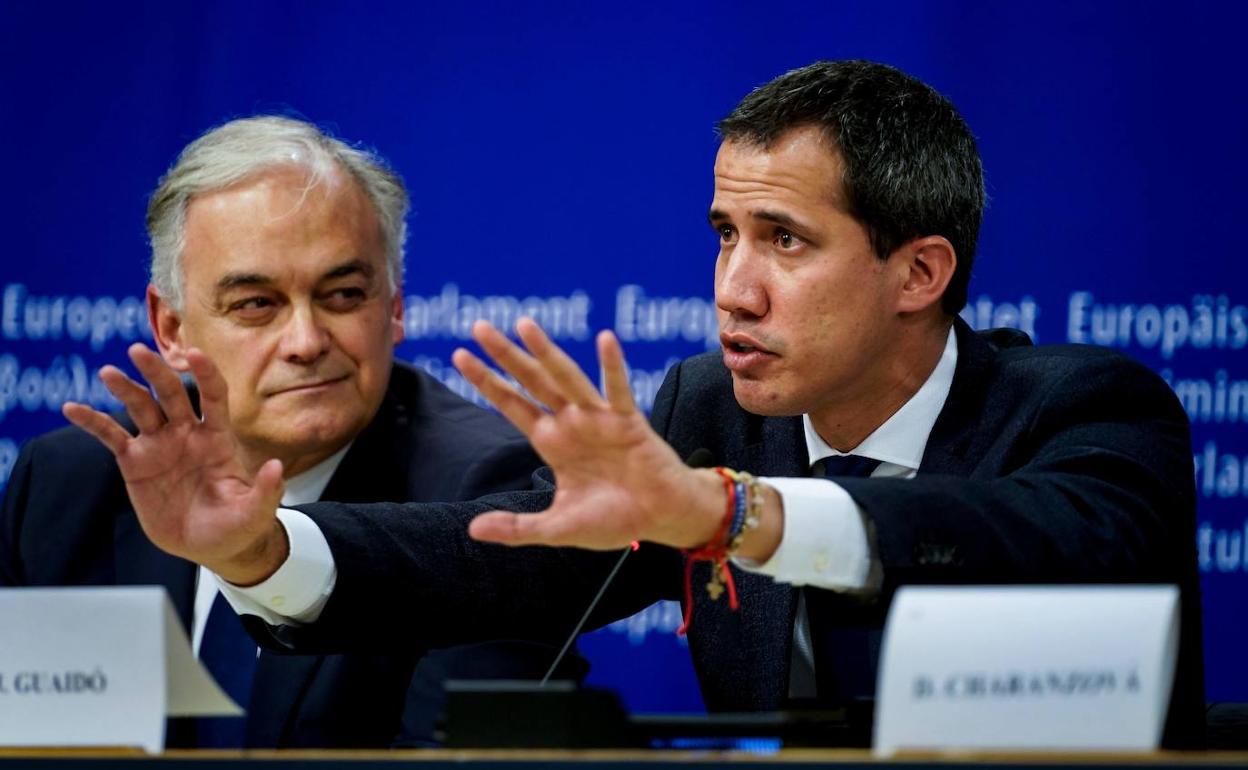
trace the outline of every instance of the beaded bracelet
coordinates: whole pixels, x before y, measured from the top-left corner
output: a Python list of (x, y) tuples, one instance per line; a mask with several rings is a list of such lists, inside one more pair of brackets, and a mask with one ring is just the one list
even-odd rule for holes
[(713, 602), (727, 590), (730, 608), (737, 611), (739, 604), (734, 580), (727, 560), (737, 552), (748, 533), (757, 527), (761, 518), (762, 504), (761, 486), (752, 475), (717, 466), (714, 470), (723, 480), (727, 498), (724, 516), (714, 536), (704, 546), (683, 551), (686, 558), (684, 587), (685, 599), (685, 615), (677, 634), (683, 636), (691, 623), (693, 609), (692, 570), (695, 562), (708, 560), (711, 564), (711, 574), (705, 589)]
[(738, 494), (740, 498), (739, 506), (742, 512), (739, 524), (734, 518), (734, 527), (730, 530), (726, 556), (730, 559), (739, 551), (749, 532), (757, 528), (760, 522), (764, 503), (762, 490), (762, 486), (755, 477), (745, 472), (737, 472)]

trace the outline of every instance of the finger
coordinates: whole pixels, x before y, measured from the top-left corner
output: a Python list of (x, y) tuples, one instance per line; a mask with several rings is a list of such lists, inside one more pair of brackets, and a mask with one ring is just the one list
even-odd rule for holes
[(280, 503), (284, 490), (283, 465), (281, 461), (275, 458), (267, 461), (257, 471), (254, 481), (254, 491), (257, 507), (267, 510), (275, 511)]
[(476, 540), (512, 546), (535, 545), (559, 546), (564, 544), (556, 532), (549, 526), (551, 517), (546, 513), (519, 514), (502, 511), (491, 511), (477, 516), (469, 523), (469, 536)]
[(582, 406), (589, 406), (601, 403), (601, 397), (596, 388), (573, 359), (552, 342), (536, 322), (529, 318), (520, 318), (516, 325), (516, 331), (530, 352), (540, 361), (543, 368), (554, 380), (559, 390), (569, 402)]
[(155, 432), (164, 426), (164, 416), (149, 391), (114, 366), (108, 365), (100, 369), (99, 376), (106, 387), (125, 407), (127, 412), (141, 432)]
[(216, 430), (229, 430), (228, 395), (227, 383), (213, 363), (203, 352), (196, 348), (192, 348), (187, 351), (186, 357), (196, 381), (200, 396), (199, 404), (203, 422), (206, 427)]
[(605, 396), (615, 411), (626, 414), (635, 412), (636, 408), (628, 377), (628, 371), (622, 350), (616, 337), (609, 331), (604, 330), (597, 337), (597, 350), (602, 372)]
[(72, 423), (92, 435), (103, 444), (116, 456), (123, 454), (132, 436), (112, 418), (88, 406), (68, 401), (62, 407), (62, 414)]
[(529, 437), (537, 422), (545, 414), (542, 410), (522, 395), (513, 387), (485, 365), (483, 361), (465, 349), (459, 348), (452, 355), (452, 362), (465, 378), (518, 429)]
[(566, 405), (566, 400), (560, 393), (554, 380), (535, 359), (487, 322), (479, 320), (472, 329), (474, 339), (498, 366), (513, 376), (533, 397), (553, 411), (557, 411)]
[(183, 423), (193, 421), (197, 422), (184, 386), (179, 377), (169, 365), (153, 351), (141, 343), (134, 343), (128, 350), (129, 357), (156, 393), (165, 416), (169, 422)]

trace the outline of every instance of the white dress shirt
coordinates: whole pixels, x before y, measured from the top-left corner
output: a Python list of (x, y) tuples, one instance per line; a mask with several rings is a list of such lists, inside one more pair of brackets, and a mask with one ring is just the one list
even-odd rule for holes
[[(823, 478), (822, 460), (846, 454), (833, 449), (817, 434), (809, 415), (803, 415), (804, 434), (813, 477), (809, 478), (766, 477), (761, 480), (777, 489), (782, 501), (784, 520), (780, 545), (767, 562), (758, 564), (742, 559), (733, 560), (741, 569), (772, 576), (776, 581), (844, 592), (872, 592), (878, 590), (883, 574), (868, 534), (865, 514), (842, 487)], [(951, 327), (941, 359), (918, 391), (849, 454), (881, 461), (871, 474), (872, 478), (912, 478), (917, 472), (932, 430), (951, 389), (957, 358), (956, 335)], [(816, 696), (815, 662), (804, 593), (798, 593), (794, 624), (788, 694), (793, 698), (812, 698)]]
[[(772, 558), (761, 564), (740, 564), (744, 568), (774, 577), (777, 581), (844, 591), (871, 589), (871, 579), (878, 574), (862, 511), (843, 488), (823, 478), (768, 478), (762, 480), (779, 491), (785, 518), (781, 542)], [(305, 514), (284, 508), (277, 512), (291, 542), (288, 559), (268, 580), (249, 588), (239, 588), (217, 578), (228, 601), (240, 613), (258, 615), (272, 625), (315, 622), (333, 589), (338, 574), (325, 536)], [(882, 461), (871, 477), (911, 478), (917, 471), (931, 431), (949, 393), (957, 358), (956, 337), (951, 327), (941, 359), (917, 393), (857, 447), (852, 453)], [(808, 416), (803, 416), (808, 452), (812, 465), (826, 457), (840, 453), (828, 446), (814, 431)]]
[[(864, 514), (843, 488), (823, 478), (821, 461), (826, 457), (846, 455), (832, 448), (817, 434), (808, 415), (803, 415), (806, 445), (814, 477), (808, 478), (785, 478), (769, 477), (760, 479), (779, 492), (783, 507), (783, 530), (779, 546), (770, 559), (761, 564), (736, 559), (737, 565), (748, 571), (769, 575), (780, 582), (843, 591), (877, 588), (880, 571), (868, 537)], [(951, 328), (940, 360), (920, 389), (879, 427), (851, 451), (853, 455), (882, 461), (870, 477), (913, 478), (920, 465), (928, 439), (949, 394), (957, 361), (956, 336)]]
[[(350, 443), (337, 452), (306, 471), (286, 480), (281, 502), (282, 506), (293, 506), (318, 501), (350, 447)], [(201, 565), (197, 573), (196, 591), (192, 614), (192, 648), (197, 657), (201, 645), (208, 616), (218, 591), (219, 581), (213, 574)], [(231, 607), (239, 608), (231, 601)]]

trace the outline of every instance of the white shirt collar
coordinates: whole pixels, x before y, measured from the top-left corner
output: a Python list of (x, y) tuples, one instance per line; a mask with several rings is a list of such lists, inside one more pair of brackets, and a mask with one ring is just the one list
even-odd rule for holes
[(318, 501), (326, 486), (353, 442), (351, 442), (334, 454), (307, 470), (286, 480), (284, 493), (281, 502), (283, 506), (294, 506)]
[[(281, 504), (286, 507), (317, 502), (351, 445), (349, 443), (340, 450), (311, 468), (286, 481)], [(205, 567), (199, 566), (197, 573), (197, 582), (192, 615), (192, 648), (197, 656), (201, 647), (208, 617), (218, 592), (217, 583)]]
[[(890, 417), (855, 448), (852, 453), (906, 468), (913, 471), (919, 468), (928, 439), (950, 391), (957, 362), (957, 345), (955, 331), (951, 326), (943, 353), (935, 368), (917, 392)], [(830, 447), (816, 432), (808, 414), (803, 414), (803, 423), (808, 455), (811, 464), (826, 457), (845, 454)]]

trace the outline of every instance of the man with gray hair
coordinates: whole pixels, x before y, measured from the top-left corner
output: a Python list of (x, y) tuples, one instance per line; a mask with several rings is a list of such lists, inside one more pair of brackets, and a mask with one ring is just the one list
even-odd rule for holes
[[(500, 418), (460, 399), (428, 375), (393, 361), (394, 346), (402, 338), (402, 277), (408, 198), (401, 179), (374, 153), (345, 144), (303, 121), (267, 116), (228, 121), (187, 146), (152, 195), (146, 219), (153, 253), (147, 303), (156, 345), (170, 367), (185, 374), (190, 347), (202, 350), (216, 363), (229, 390), (228, 417), (211, 428), (229, 437), (232, 460), (255, 473), (271, 457), (281, 462), (284, 505), (330, 500), (407, 502), (470, 499), (489, 492), (524, 488), (538, 461), (520, 435)], [(143, 535), (113, 457), (97, 441), (74, 427), (32, 440), (23, 450), (8, 486), (0, 519), (0, 585), (160, 584), (167, 588), (202, 660), (249, 715), (246, 720), (207, 719), (171, 724), (170, 745), (278, 747), (381, 746), (430, 738), (439, 675), (539, 676), (554, 655), (542, 645), (514, 643), (476, 646), (471, 652), (442, 651), (416, 679), (427, 691), (407, 693), (421, 649), (398, 655), (306, 656), (260, 655), (202, 567), (157, 551)], [(176, 416), (155, 410), (135, 415), (125, 430), (150, 430)]]
[[(377, 627), (394, 643), (516, 635), (576, 619), (624, 545), (641, 540), (590, 622), (619, 617), (657, 598), (682, 597), (688, 619), (690, 648), (708, 709), (731, 712), (782, 709), (807, 702), (847, 714), (850, 740), (868, 741), (881, 631), (894, 592), (904, 585), (934, 583), (1175, 583), (1183, 592), (1180, 652), (1166, 744), (1199, 745), (1203, 728), (1199, 583), (1192, 541), (1195, 501), (1188, 420), (1172, 391), (1153, 372), (1110, 351), (1077, 346), (1035, 347), (1024, 334), (1006, 330), (977, 333), (961, 321), (983, 208), (983, 172), (973, 136), (953, 105), (928, 85), (885, 64), (821, 61), (784, 74), (752, 92), (722, 121), (708, 218), (718, 245), (714, 281), (722, 350), (684, 360), (669, 370), (648, 421), (634, 404), (620, 342), (608, 331), (598, 338), (602, 391), (529, 319), (516, 324), (521, 348), (482, 321), (473, 330), (484, 351), (533, 397), (523, 395), (465, 349), (454, 355), (459, 371), (527, 435), (550, 464), (544, 487), (466, 504), (361, 507), (328, 503), (276, 511), (277, 463), (244, 480), (245, 469), (212, 464), (186, 448), (212, 437), (186, 417), (185, 397), (155, 355), (136, 345), (130, 356), (155, 389), (172, 422), (134, 439), (86, 405), (66, 405), (65, 414), (111, 448), (126, 471), (129, 492), (160, 547), (211, 566), (264, 643), (307, 651), (375, 644)], [(225, 392), (207, 357), (191, 352), (206, 415), (219, 411)], [(134, 414), (157, 409), (114, 369), (104, 380)], [(305, 602), (272, 603), (284, 585), (317, 586)], [(179, 455), (175, 473), (143, 456), (159, 451)], [(717, 470), (685, 467), (684, 459), (723, 464)], [(505, 550), (499, 546), (578, 546), (567, 548)]]

